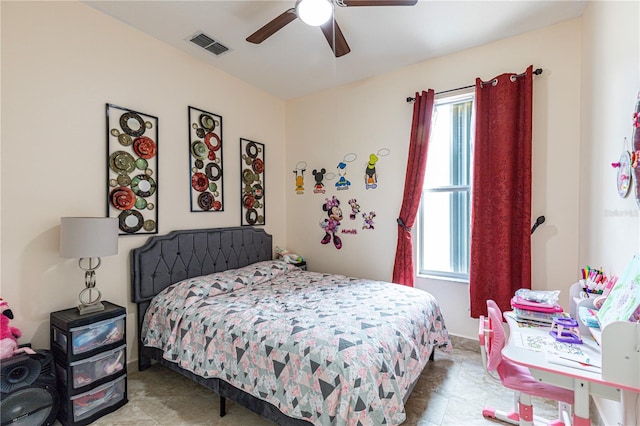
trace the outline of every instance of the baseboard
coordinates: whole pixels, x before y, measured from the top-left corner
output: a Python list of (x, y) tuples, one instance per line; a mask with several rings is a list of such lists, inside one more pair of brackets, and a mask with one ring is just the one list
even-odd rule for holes
[(137, 360), (132, 360), (127, 363), (127, 370), (128, 374), (131, 374), (139, 371), (138, 368), (138, 360), (136, 359)]
[(479, 341), (477, 340), (451, 334), (449, 334), (453, 347), (456, 348), (480, 353)]

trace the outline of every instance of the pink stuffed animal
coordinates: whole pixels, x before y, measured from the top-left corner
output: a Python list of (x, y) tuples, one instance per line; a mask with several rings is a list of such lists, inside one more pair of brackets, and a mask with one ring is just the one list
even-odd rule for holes
[(13, 314), (6, 301), (0, 299), (0, 359), (10, 358), (18, 347), (18, 339), (22, 334), (20, 330), (9, 325), (10, 320), (13, 319)]
[(9, 325), (10, 320), (13, 319), (13, 314), (6, 301), (0, 298), (0, 359), (5, 359), (21, 352), (34, 353), (30, 348), (19, 348), (18, 343), (18, 338), (22, 337), (22, 332), (17, 328)]

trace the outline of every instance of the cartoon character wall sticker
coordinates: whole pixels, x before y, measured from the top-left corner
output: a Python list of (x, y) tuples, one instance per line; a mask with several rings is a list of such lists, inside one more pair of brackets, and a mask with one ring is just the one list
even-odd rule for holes
[(373, 211), (372, 211), (368, 213), (363, 213), (362, 216), (364, 220), (364, 225), (363, 223), (362, 229), (369, 229), (373, 230), (374, 228), (374, 223), (373, 219), (376, 215), (377, 214)]
[[(374, 221), (376, 214), (374, 210), (362, 212), (363, 208), (355, 197), (350, 198), (348, 204), (350, 209), (349, 216), (350, 221), (362, 220), (361, 224), (356, 222), (344, 229), (340, 229), (343, 218), (343, 213), (340, 200), (335, 196), (327, 197), (322, 205), (322, 216), (319, 223), (320, 227), (325, 233), (321, 240), (321, 244), (326, 245), (332, 242), (336, 249), (341, 249), (344, 243), (338, 234), (358, 234), (358, 230), (375, 230), (375, 225)], [(314, 180), (313, 194), (324, 194), (331, 191), (333, 182), (337, 192), (350, 189), (351, 183), (347, 178), (347, 168), (349, 164), (357, 159), (357, 154), (348, 152), (337, 165), (335, 174), (329, 167), (318, 167), (311, 169)], [(376, 152), (369, 155), (364, 174), (365, 189), (374, 189), (378, 187), (378, 174), (377, 167), (382, 157), (389, 155), (391, 151), (387, 148), (381, 148)], [(296, 181), (296, 194), (304, 194), (304, 173), (307, 168), (307, 162), (299, 161), (293, 171)]]
[(337, 167), (337, 171), (339, 178), (335, 184), (336, 190), (348, 190), (351, 183), (350, 181), (346, 179), (347, 172), (346, 170), (347, 164), (356, 160), (357, 156), (355, 153), (349, 153), (344, 156), (342, 161), (338, 163)]
[(377, 174), (375, 166), (379, 158), (374, 154), (370, 154), (369, 161), (365, 170), (365, 189), (375, 189), (377, 186)]
[(365, 169), (364, 179), (365, 183), (365, 189), (373, 189), (377, 188), (378, 184), (378, 174), (376, 169), (376, 165), (379, 160), (379, 157), (383, 157), (390, 154), (390, 150), (387, 148), (381, 148), (375, 153), (370, 154), (368, 162)]
[(303, 161), (297, 163), (293, 172), (295, 176), (295, 190), (298, 195), (304, 194), (304, 172), (306, 171), (307, 163)]
[(351, 184), (349, 180), (346, 179), (346, 163), (342, 162), (340, 162), (337, 167), (338, 171), (339, 178), (337, 182), (335, 184), (336, 189), (339, 190), (347, 190)]
[(313, 192), (316, 193), (320, 193), (324, 194), (325, 192), (324, 185), (323, 181), (326, 174), (326, 169), (322, 167), (319, 171), (315, 168), (312, 172), (313, 176), (314, 174), (315, 184)]
[(348, 202), (351, 208), (350, 218), (351, 220), (355, 220), (357, 216), (357, 215), (360, 211), (360, 206), (355, 198), (351, 198)]
[(342, 211), (340, 207), (340, 201), (334, 196), (330, 199), (326, 198), (325, 202), (322, 206), (322, 210), (328, 215), (320, 223), (320, 227), (325, 231), (325, 235), (320, 242), (323, 244), (328, 244), (333, 239), (334, 246), (338, 249), (342, 249), (342, 241), (337, 234), (339, 230), (340, 223), (343, 218)]

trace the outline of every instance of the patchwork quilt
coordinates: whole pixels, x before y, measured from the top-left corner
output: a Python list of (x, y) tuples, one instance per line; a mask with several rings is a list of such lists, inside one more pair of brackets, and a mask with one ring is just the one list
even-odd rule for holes
[(143, 345), (162, 349), (164, 358), (202, 377), (223, 379), (237, 388), (272, 404), (287, 416), (306, 420), (318, 425), (383, 425), (400, 424), (405, 420), (404, 399), (426, 364), (434, 346), (449, 351), (451, 344), (438, 303), (433, 296), (424, 291), (395, 284), (304, 271), (280, 261), (265, 261), (238, 269), (185, 280), (169, 287), (155, 297), (145, 316), (142, 331)]

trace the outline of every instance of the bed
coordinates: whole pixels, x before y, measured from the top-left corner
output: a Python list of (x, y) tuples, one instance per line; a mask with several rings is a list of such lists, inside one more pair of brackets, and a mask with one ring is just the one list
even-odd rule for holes
[(177, 231), (149, 238), (145, 244), (131, 251), (132, 298), (137, 307), (139, 371), (147, 369), (154, 360), (215, 391), (221, 398), (221, 416), (225, 411), (224, 399), (229, 399), (280, 425), (334, 425), (401, 424), (405, 419), (404, 404), (435, 348), (450, 349), (450, 341), (437, 301), (427, 292), (393, 284), (301, 270), (284, 262), (273, 260), (272, 237), (260, 228), (233, 227)]

